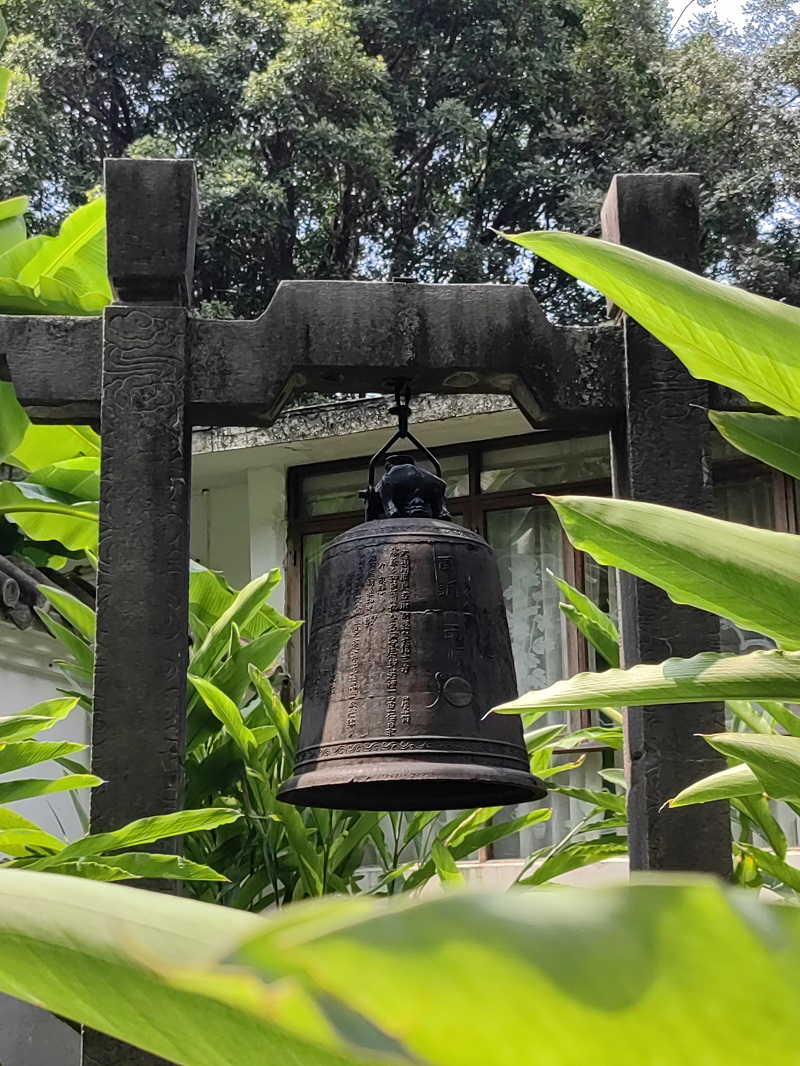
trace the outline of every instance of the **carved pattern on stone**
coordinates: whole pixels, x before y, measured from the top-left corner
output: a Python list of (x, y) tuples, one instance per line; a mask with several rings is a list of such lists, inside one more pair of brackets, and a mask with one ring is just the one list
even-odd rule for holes
[[(113, 307), (106, 310), (104, 341), (102, 426), (103, 439), (97, 608), (98, 619), (93, 736), (93, 768), (110, 782), (92, 797), (93, 830), (111, 829), (132, 818), (176, 810), (182, 806), (186, 667), (188, 648), (188, 538), (189, 492), (184, 428), (186, 311), (176, 308)], [(158, 699), (140, 700), (140, 692), (159, 693)], [(128, 723), (122, 732), (119, 727), (121, 717)]]

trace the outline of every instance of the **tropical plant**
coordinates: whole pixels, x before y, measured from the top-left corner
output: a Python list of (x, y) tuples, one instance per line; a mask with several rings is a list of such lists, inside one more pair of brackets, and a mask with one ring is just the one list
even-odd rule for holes
[[(799, 593), (800, 540), (793, 534), (768, 531), (648, 503), (586, 497), (559, 497), (551, 500), (572, 543), (604, 565), (620, 567), (663, 588), (674, 601), (705, 609), (772, 638), (776, 650), (737, 655), (706, 652), (690, 658), (620, 670), (610, 650), (606, 657), (613, 667), (601, 673), (580, 674), (497, 709), (524, 713), (587, 708), (647, 706), (725, 699), (737, 721), (754, 731), (710, 735), (708, 742), (729, 758), (729, 768), (685, 790), (670, 802), (677, 806), (729, 797), (743, 820), (743, 837), (737, 845), (737, 874), (748, 883), (764, 876), (792, 887), (800, 886), (796, 873), (784, 863), (786, 843), (765, 799), (783, 800), (800, 810), (800, 719), (788, 704), (800, 699), (800, 635), (794, 610)], [(512, 238), (598, 288), (675, 352), (693, 374), (737, 390), (779, 413), (711, 413), (713, 424), (737, 448), (792, 475), (800, 473), (800, 361), (800, 310), (722, 285), (626, 248), (570, 234), (533, 232)], [(747, 835), (754, 824), (772, 845), (774, 854), (755, 847)], [(606, 643), (612, 635), (595, 614), (582, 625), (603, 626)]]
[[(2, 871), (14, 868), (44, 870), (102, 881), (130, 880), (143, 878), (224, 881), (224, 877), (206, 866), (173, 855), (149, 854), (140, 850), (145, 845), (233, 822), (239, 818), (239, 811), (224, 808), (186, 811), (171, 815), (141, 819), (110, 833), (87, 834), (71, 842), (44, 831), (34, 823), (6, 805), (33, 798), (102, 786), (102, 780), (88, 772), (74, 757), (87, 749), (85, 745), (73, 742), (39, 740), (38, 735), (64, 720), (78, 706), (78, 697), (64, 697), (43, 702), (22, 713), (0, 718), (0, 856)], [(65, 772), (56, 777), (32, 778), (21, 776), (23, 770), (53, 762)]]
[[(69, 215), (62, 224), (57, 236), (28, 237), (24, 217), (30, 205), (24, 196), (0, 202), (0, 314), (29, 314), (97, 315), (112, 298), (106, 267), (105, 201), (102, 197), (92, 200)], [(96, 434), (76, 427), (32, 427), (26, 414), (16, 399), (11, 382), (0, 382), (0, 462), (5, 461), (18, 449), (22, 449), (16, 464), (29, 471), (80, 456), (99, 456)], [(75, 486), (74, 478), (68, 485), (53, 485), (54, 491), (70, 492)], [(43, 441), (50, 441), (46, 461), (40, 461)], [(0, 501), (0, 515), (8, 503), (3, 497)], [(50, 486), (39, 481), (44, 490)], [(27, 513), (34, 513), (29, 503)], [(0, 38), (4, 29), (0, 23)]]
[(540, 1060), (570, 1066), (590, 1060), (604, 1066), (639, 1066), (642, 1062), (723, 1064), (747, 1061), (791, 1062), (796, 1043), (796, 988), (800, 973), (800, 911), (766, 904), (709, 880), (682, 884), (653, 882), (615, 888), (477, 895), (455, 891), (430, 901), (407, 903), (333, 899), (294, 906), (269, 919), (184, 899), (14, 870), (0, 873), (0, 989), (183, 1066), (258, 1066), (273, 1062), (320, 1066), (413, 1062), (428, 1066), (502, 1066), (530, 1061), (532, 1041)]

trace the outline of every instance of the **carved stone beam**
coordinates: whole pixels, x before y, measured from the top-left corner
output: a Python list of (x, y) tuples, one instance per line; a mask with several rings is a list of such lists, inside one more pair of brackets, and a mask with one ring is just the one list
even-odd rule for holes
[[(528, 287), (516, 286), (294, 281), (281, 283), (266, 312), (255, 321), (189, 320), (187, 331), (190, 420), (203, 425), (271, 425), (292, 395), (305, 390), (331, 394), (338, 392), (388, 391), (395, 377), (410, 378), (415, 392), (511, 394), (534, 425), (573, 428), (610, 421), (621, 407), (621, 335), (614, 326), (559, 329), (548, 322)], [(96, 421), (99, 414), (101, 324), (96, 319), (0, 317), (0, 376), (13, 380), (20, 400), (36, 420), (52, 422)]]

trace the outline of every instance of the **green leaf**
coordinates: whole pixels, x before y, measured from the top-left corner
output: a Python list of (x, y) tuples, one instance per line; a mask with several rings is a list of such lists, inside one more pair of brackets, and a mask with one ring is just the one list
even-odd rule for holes
[(64, 843), (50, 834), (36, 828), (18, 828), (14, 829), (0, 829), (0, 851), (10, 857), (27, 857), (40, 855), (44, 852), (58, 852), (64, 847)]
[(30, 739), (41, 731), (48, 729), (68, 716), (78, 703), (77, 698), (67, 697), (45, 701), (30, 708), (23, 713), (6, 717), (0, 719), (0, 743), (17, 742)]
[(726, 1063), (786, 1061), (796, 1043), (797, 910), (760, 904), (743, 894), (705, 883), (689, 887), (641, 886), (477, 896), (459, 893), (401, 909), (390, 907), (347, 921), (344, 909), (335, 929), (337, 911), (315, 907), (268, 926), (258, 940), (234, 953), (232, 963), (257, 968), (267, 977), (286, 964), (393, 1037), (416, 1061), (444, 1066), (512, 1066), (534, 1060), (566, 1066), (590, 1060), (604, 1066), (642, 1066), (643, 1038), (662, 1051), (663, 1063), (721, 1066)]
[(451, 852), (439, 839), (433, 841), (432, 852), (432, 858), (436, 872), (442, 884), (465, 885), (464, 876), (458, 868)]
[(800, 597), (800, 538), (654, 504), (574, 495), (550, 499), (570, 540), (578, 549), (589, 552), (600, 564), (620, 567), (664, 589), (674, 601), (723, 615), (740, 626), (766, 634), (789, 649), (800, 649), (800, 615), (795, 608)]
[(553, 786), (550, 790), (555, 792), (602, 809), (621, 814), (626, 813), (626, 801), (624, 796), (606, 791), (595, 791), (579, 788)]
[(626, 855), (628, 850), (627, 841), (623, 838), (603, 838), (596, 841), (570, 844), (544, 860), (534, 873), (518, 883), (524, 886), (534, 886), (543, 884), (572, 871), (617, 856)]
[(230, 604), (211, 626), (206, 636), (192, 657), (192, 671), (195, 676), (206, 677), (226, 652), (230, 636), (230, 625), (236, 625), (241, 632), (247, 632), (248, 624), (263, 606), (267, 598), (277, 585), (280, 579), (279, 571), (275, 570), (255, 579), (236, 595)]
[(751, 768), (767, 793), (774, 799), (800, 800), (800, 738), (776, 734), (722, 733), (704, 737), (710, 745), (723, 754), (743, 761)]
[(106, 852), (138, 847), (159, 841), (200, 831), (213, 829), (236, 821), (241, 816), (238, 811), (227, 808), (210, 808), (205, 810), (183, 811), (168, 815), (154, 816), (137, 820), (115, 831), (86, 836), (68, 845), (58, 858), (62, 861), (98, 855)]
[(252, 732), (246, 725), (239, 709), (228, 696), (206, 679), (190, 674), (188, 678), (212, 713), (221, 721), (226, 731), (235, 743), (248, 763), (252, 763), (257, 754), (258, 746), (256, 739)]
[(800, 334), (800, 310), (709, 279), (622, 246), (574, 234), (549, 232), (516, 235), (510, 238), (601, 291), (677, 354), (694, 376), (722, 384), (745, 394), (749, 399), (787, 415), (800, 415), (800, 356), (797, 339)]
[(93, 501), (82, 501), (29, 482), (1, 482), (0, 487), (0, 515), (8, 515), (32, 541), (57, 541), (70, 551), (95, 550), (97, 546), (98, 528), (98, 504)]
[(102, 779), (92, 775), (68, 775), (55, 780), (37, 779), (28, 779), (0, 782), (0, 804), (62, 792), (94, 787), (103, 783)]
[(15, 450), (23, 440), (30, 423), (27, 415), (17, 400), (13, 385), (9, 382), (0, 382), (0, 463)]
[(680, 807), (726, 799), (732, 799), (752, 795), (760, 795), (764, 790), (762, 785), (751, 768), (746, 764), (740, 764), (708, 776), (689, 786), (668, 802), (668, 807)]
[[(212, 967), (240, 940), (257, 935), (264, 927), (264, 919), (244, 912), (121, 886), (19, 870), (3, 870), (0, 879), (0, 990), (140, 1047), (180, 1066), (262, 1066), (267, 1062), (303, 1066), (351, 1066), (351, 1056), (329, 1050), (338, 1040), (310, 994), (302, 990), (283, 967), (275, 987), (232, 974), (213, 976)], [(208, 994), (208, 974), (217, 996)]]
[(782, 703), (766, 700), (760, 702), (765, 712), (770, 715), (775, 722), (791, 735), (800, 736), (800, 717)]
[(54, 637), (62, 643), (75, 660), (78, 665), (87, 671), (92, 672), (94, 667), (94, 654), (92, 649), (81, 636), (59, 623), (44, 610), (37, 608), (36, 613), (42, 623)]
[(757, 651), (743, 655), (702, 653), (689, 659), (669, 659), (657, 665), (640, 665), (627, 670), (609, 670), (598, 673), (582, 673), (538, 691), (533, 691), (495, 709), (498, 713), (523, 713), (529, 710), (548, 712), (563, 710), (634, 706), (653, 706), (734, 699), (762, 700), (767, 698), (790, 701), (800, 699), (800, 654), (775, 651)]
[(33, 740), (13, 743), (0, 744), (0, 774), (10, 772), (69, 755), (86, 749), (86, 745), (72, 742), (41, 742)]
[(710, 412), (709, 417), (722, 436), (737, 449), (795, 478), (800, 478), (800, 419), (761, 413)]
[(100, 457), (100, 438), (93, 430), (85, 426), (58, 426), (30, 424), (21, 443), (9, 458), (10, 463), (28, 471), (35, 471), (52, 464), (86, 456)]
[[(106, 881), (118, 881), (132, 878), (173, 879), (184, 881), (224, 882), (228, 879), (205, 865), (196, 863), (179, 856), (141, 853), (135, 852), (128, 854), (117, 854), (110, 857), (94, 855), (88, 860), (77, 859), (72, 862), (62, 862), (60, 854), (53, 863), (48, 863), (46, 867), (51, 873), (76, 875)], [(95, 875), (105, 868), (111, 875), (98, 877)], [(34, 863), (28, 869), (42, 868)]]
[(784, 859), (786, 855), (787, 845), (787, 839), (785, 833), (772, 812), (768, 801), (763, 794), (740, 797), (732, 800), (733, 805), (755, 825), (779, 858)]
[(83, 456), (72, 459), (56, 462), (38, 469), (27, 477), (26, 483), (40, 485), (58, 492), (67, 493), (78, 501), (100, 501), (100, 456)]
[[(0, 256), (4, 255), (17, 245), (26, 240), (27, 232), (23, 214), (29, 210), (29, 203), (26, 197), (16, 197), (11, 199), (0, 202)], [(0, 74), (0, 96), (3, 92), (2, 74)]]
[(23, 285), (36, 286), (46, 291), (45, 279), (51, 279), (62, 284), (78, 296), (101, 294), (107, 303), (111, 301), (112, 295), (108, 280), (106, 254), (105, 198), (101, 197), (80, 207), (69, 215), (62, 224), (57, 237), (50, 239), (20, 274), (19, 280)]
[(548, 570), (548, 574), (568, 600), (568, 604), (559, 604), (560, 609), (568, 617), (610, 667), (620, 667), (620, 653), (619, 648), (620, 638), (616, 625), (589, 598), (565, 581)]
[(754, 860), (759, 869), (774, 877), (795, 891), (800, 893), (800, 871), (779, 857), (755, 846), (744, 844), (737, 844), (737, 848)]
[(86, 640), (94, 644), (96, 625), (95, 612), (88, 606), (66, 591), (43, 584), (40, 588), (42, 593), (51, 604), (76, 630)]

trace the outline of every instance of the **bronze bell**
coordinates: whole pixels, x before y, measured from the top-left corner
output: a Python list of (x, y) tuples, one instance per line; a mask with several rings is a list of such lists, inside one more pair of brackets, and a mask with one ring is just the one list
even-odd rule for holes
[[(541, 781), (531, 775), (519, 716), (485, 716), (491, 707), (517, 696), (509, 632), (497, 565), (490, 547), (481, 537), (450, 522), (444, 499), (444, 481), (417, 466), (410, 455), (390, 455), (382, 481), (373, 489), (373, 459), (367, 501), (368, 522), (339, 536), (324, 551), (318, 578), (308, 647), (303, 709), (295, 775), (279, 792), (279, 799), (298, 805), (360, 810), (425, 810), (507, 805), (542, 798), (547, 791)], [(433, 457), (406, 432), (398, 435), (412, 440), (439, 468)]]

